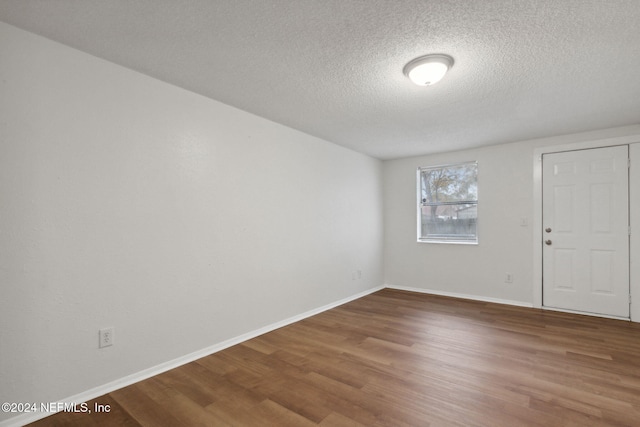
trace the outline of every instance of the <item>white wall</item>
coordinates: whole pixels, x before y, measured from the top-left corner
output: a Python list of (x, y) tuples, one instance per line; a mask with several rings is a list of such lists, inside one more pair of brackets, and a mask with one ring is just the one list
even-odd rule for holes
[[(0, 289), (0, 402), (46, 402), (59, 400), (269, 325), (382, 285), (382, 167), (379, 161), (172, 86), (0, 23)], [(98, 328), (115, 326), (115, 346), (98, 350)], [(364, 278), (352, 281), (351, 271), (361, 269)], [(0, 414), (1, 421), (12, 414)]]
[[(596, 142), (608, 138), (640, 136), (640, 125), (501, 145), (477, 149), (389, 161), (384, 162), (384, 262), (384, 279), (388, 286), (413, 289), (421, 291), (532, 306), (534, 302), (534, 232), (536, 215), (533, 173), (534, 152), (537, 147), (565, 144), (569, 146), (591, 141)], [(479, 207), (478, 231), (479, 245), (428, 244), (416, 242), (416, 171), (418, 167), (451, 163), (478, 160)], [(513, 283), (505, 283), (506, 272), (513, 274)], [(523, 219), (527, 222), (527, 226), (520, 225)]]

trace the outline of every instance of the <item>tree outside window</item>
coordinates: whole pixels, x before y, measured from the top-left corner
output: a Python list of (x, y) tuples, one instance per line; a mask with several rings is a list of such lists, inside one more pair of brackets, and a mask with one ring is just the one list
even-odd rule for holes
[(441, 166), (418, 168), (418, 241), (427, 242), (477, 243), (477, 207), (478, 203), (477, 162), (464, 163)]

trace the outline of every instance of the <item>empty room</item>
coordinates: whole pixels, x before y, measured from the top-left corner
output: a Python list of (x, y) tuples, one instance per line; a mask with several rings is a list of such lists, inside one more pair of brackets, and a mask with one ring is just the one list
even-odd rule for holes
[(640, 17), (638, 0), (437, 0), (0, 0), (0, 427), (33, 426), (640, 426)]

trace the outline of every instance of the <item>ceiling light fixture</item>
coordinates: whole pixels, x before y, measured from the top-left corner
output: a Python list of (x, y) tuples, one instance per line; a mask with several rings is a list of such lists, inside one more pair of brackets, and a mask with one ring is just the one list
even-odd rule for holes
[(404, 74), (415, 84), (421, 86), (427, 86), (435, 84), (443, 78), (446, 73), (453, 65), (454, 61), (452, 57), (444, 54), (430, 54), (416, 58), (408, 63), (403, 70)]

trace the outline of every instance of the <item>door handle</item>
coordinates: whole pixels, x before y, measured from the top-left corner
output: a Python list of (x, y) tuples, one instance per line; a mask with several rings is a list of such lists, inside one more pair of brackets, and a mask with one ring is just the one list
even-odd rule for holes
[(552, 241), (550, 240), (545, 240), (545, 244), (547, 245), (551, 245), (552, 243)]
[(553, 230), (550, 228), (546, 228), (545, 231), (547, 233), (549, 233)]

